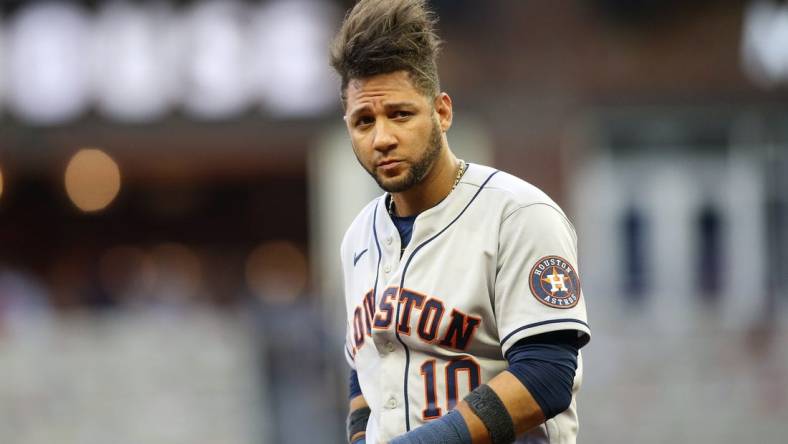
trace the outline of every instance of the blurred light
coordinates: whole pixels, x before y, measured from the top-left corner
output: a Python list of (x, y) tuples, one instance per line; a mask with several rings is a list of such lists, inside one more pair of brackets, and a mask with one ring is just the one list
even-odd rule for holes
[(172, 55), (172, 34), (168, 25), (168, 11), (160, 4), (135, 5), (127, 1), (117, 1), (104, 4), (97, 17), (93, 45), (94, 81), (98, 90), (98, 105), (103, 112), (116, 119), (129, 122), (144, 122), (159, 118), (168, 111), (174, 99), (173, 85), (177, 76)]
[(749, 3), (744, 18), (742, 44), (742, 55), (744, 68), (748, 75), (756, 82), (765, 86), (769, 86), (782, 82), (788, 81), (788, 5), (771, 1), (761, 0)]
[(251, 102), (247, 89), (247, 57), (242, 22), (245, 10), (242, 4), (232, 1), (209, 0), (196, 3), (186, 18), (187, 47), (186, 54), (186, 90), (183, 99), (185, 108), (196, 116), (206, 118), (225, 118), (239, 113)]
[(65, 185), (67, 193), (74, 204), (83, 211), (90, 212), (101, 210), (108, 206), (119, 193), (121, 180), (118, 166), (112, 158), (102, 151), (97, 149), (82, 149), (72, 157), (66, 169), (65, 178)]
[(264, 301), (277, 304), (291, 303), (306, 289), (307, 277), (307, 262), (303, 252), (291, 242), (285, 241), (273, 241), (261, 244), (249, 254), (246, 263), (246, 275), (247, 285), (251, 292)]
[(328, 110), (338, 102), (338, 85), (326, 59), (327, 43), (330, 39), (337, 14), (333, 3), (308, 0), (279, 0), (262, 5), (253, 19), (251, 32), (254, 39), (254, 52), (253, 56), (256, 86), (268, 110), (277, 115), (289, 117), (314, 115)]
[(89, 63), (86, 63), (84, 50), (88, 43), (88, 21), (85, 12), (73, 3), (59, 2), (38, 2), (25, 4), (11, 19), (8, 34), (8, 64), (7, 68), (8, 96), (10, 108), (21, 117), (37, 124), (57, 124), (76, 117), (87, 105), (89, 98)]
[(0, 197), (2, 197), (3, 191), (3, 178), (2, 169), (0, 169)]
[(151, 256), (156, 269), (156, 277), (152, 295), (159, 300), (165, 302), (177, 302), (192, 299), (199, 295), (202, 281), (202, 269), (199, 257), (189, 247), (175, 243), (164, 243), (154, 248), (151, 252)]
[(110, 249), (102, 255), (99, 264), (99, 278), (104, 289), (112, 295), (121, 299), (138, 299), (149, 295), (156, 278), (155, 269), (152, 259), (141, 249), (133, 246), (119, 246)]

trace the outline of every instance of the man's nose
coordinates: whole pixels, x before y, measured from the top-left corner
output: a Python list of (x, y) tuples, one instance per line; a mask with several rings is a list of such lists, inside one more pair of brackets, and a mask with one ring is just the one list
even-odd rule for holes
[(381, 119), (376, 122), (373, 143), (373, 148), (378, 151), (388, 151), (395, 148), (397, 145), (397, 140), (389, 123), (384, 120), (386, 119)]

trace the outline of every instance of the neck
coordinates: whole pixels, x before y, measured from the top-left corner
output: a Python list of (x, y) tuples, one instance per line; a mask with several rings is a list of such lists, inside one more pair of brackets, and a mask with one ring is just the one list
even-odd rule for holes
[(452, 191), (457, 175), (459, 161), (447, 147), (432, 168), (420, 183), (405, 191), (391, 194), (394, 203), (395, 215), (402, 217), (416, 215), (436, 205), (441, 201)]

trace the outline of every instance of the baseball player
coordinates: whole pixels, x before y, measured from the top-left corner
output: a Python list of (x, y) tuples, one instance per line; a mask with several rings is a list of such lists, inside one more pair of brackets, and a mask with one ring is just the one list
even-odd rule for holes
[(341, 244), (347, 314), (346, 357), (351, 367), (348, 441), (354, 443), (514, 443), (575, 443), (578, 427), (575, 398), (583, 376), (579, 349), (588, 342), (590, 333), (577, 265), (575, 231), (561, 209), (539, 189), (507, 173), (456, 158), (449, 146), (446, 135), (452, 123), (452, 98), (440, 91), (436, 63), (439, 42), (434, 30), (435, 19), (421, 0), (360, 0), (347, 16), (331, 47), (331, 63), (341, 77), (345, 119), (356, 157), (385, 193), (368, 204), (353, 221)]

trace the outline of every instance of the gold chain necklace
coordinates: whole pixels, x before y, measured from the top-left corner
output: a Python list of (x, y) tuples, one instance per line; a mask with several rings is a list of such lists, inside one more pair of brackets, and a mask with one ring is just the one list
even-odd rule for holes
[[(459, 159), (459, 165), (456, 177), (450, 192), (456, 188), (460, 181), (466, 170), (468, 165), (466, 163), (463, 159)], [(389, 200), (388, 211), (391, 216), (394, 216), (394, 205), (393, 196), (390, 195)]]

